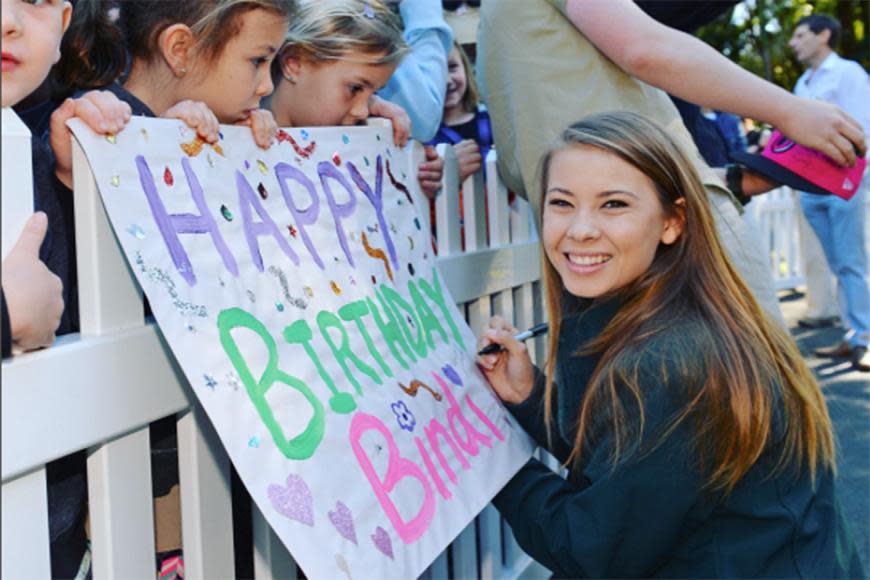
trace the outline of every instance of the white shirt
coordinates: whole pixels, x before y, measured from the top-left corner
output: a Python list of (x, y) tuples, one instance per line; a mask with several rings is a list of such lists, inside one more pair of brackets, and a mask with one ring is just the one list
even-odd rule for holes
[(837, 105), (861, 124), (866, 135), (870, 136), (870, 77), (859, 63), (842, 58), (832, 51), (817, 69), (808, 68), (797, 81), (794, 92), (798, 96), (824, 101)]

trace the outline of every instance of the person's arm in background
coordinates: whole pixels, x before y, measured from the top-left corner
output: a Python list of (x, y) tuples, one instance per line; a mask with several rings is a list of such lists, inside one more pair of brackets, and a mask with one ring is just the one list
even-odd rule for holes
[[(854, 142), (862, 156), (867, 148), (861, 124), (837, 107), (824, 102), (800, 98), (736, 65), (699, 39), (656, 22), (630, 0), (593, 1), (564, 0), (564, 13), (584, 36), (625, 72), (645, 82), (693, 103), (770, 123), (792, 139), (808, 147), (822, 151), (840, 164), (853, 164), (855, 159)], [(559, 0), (551, 0), (559, 6)]]
[(399, 5), (404, 25), (404, 38), (412, 50), (404, 58), (386, 85), (378, 94), (383, 98), (403, 107), (411, 119), (411, 137), (422, 142), (427, 142), (434, 137), (442, 119), (447, 80), (447, 56), (452, 46), (453, 34), (443, 17), (443, 11), (440, 0), (402, 0)]

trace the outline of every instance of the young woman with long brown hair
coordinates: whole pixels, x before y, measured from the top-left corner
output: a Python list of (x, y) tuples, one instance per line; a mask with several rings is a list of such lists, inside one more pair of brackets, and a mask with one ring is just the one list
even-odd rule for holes
[(570, 126), (542, 161), (544, 279), (550, 332), (545, 374), (535, 370), (523, 345), (512, 338), (518, 329), (495, 317), (480, 344), (498, 343), (505, 349), (478, 360), (492, 386), (526, 430), (569, 470), (564, 479), (533, 458), (493, 500), (512, 528), (522, 548), (560, 577), (863, 577), (860, 561), (840, 513), (834, 490), (835, 452), (830, 419), (820, 389), (789, 336), (761, 310), (719, 243), (701, 181), (676, 143), (656, 124), (639, 115), (625, 112), (596, 115)]

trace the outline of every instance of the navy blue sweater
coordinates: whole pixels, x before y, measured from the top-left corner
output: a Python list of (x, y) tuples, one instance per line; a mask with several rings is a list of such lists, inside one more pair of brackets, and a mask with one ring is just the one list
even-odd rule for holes
[[(605, 419), (592, 422), (591, 443), (584, 452), (581, 466), (571, 467), (566, 480), (533, 458), (507, 484), (493, 502), (511, 526), (521, 548), (560, 577), (639, 577), (748, 578), (752, 577), (827, 578), (863, 577), (860, 560), (841, 514), (831, 472), (819, 473), (814, 490), (807, 471), (771, 475), (771, 466), (782, 437), (781, 422), (775, 421), (771, 448), (725, 498), (703, 490), (705, 479), (692, 444), (694, 422), (686, 420), (657, 447), (648, 447), (684, 406), (700, 379), (682, 370), (693, 367), (680, 362), (703, 359), (705, 331), (690, 315), (675, 321), (666, 334), (649, 339), (641, 356), (640, 388), (646, 413), (641, 448), (614, 467), (609, 460), (615, 442)], [(573, 447), (580, 404), (600, 355), (578, 356), (573, 354), (604, 329), (619, 307), (611, 300), (564, 320), (557, 360), (557, 390), (551, 446), (543, 419), (543, 389), (540, 375), (530, 399), (509, 409), (531, 436), (564, 463)], [(637, 407), (625, 398), (627, 413), (637, 419)]]

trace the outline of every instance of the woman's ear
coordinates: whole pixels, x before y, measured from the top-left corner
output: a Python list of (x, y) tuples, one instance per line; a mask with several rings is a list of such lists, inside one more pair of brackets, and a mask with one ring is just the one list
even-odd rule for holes
[(187, 73), (192, 61), (195, 38), (190, 28), (186, 24), (176, 23), (163, 30), (158, 37), (158, 44), (162, 57), (175, 76), (181, 78)]
[(665, 225), (660, 242), (666, 245), (671, 245), (677, 240), (684, 230), (686, 217), (685, 210), (685, 198), (680, 198), (674, 202), (674, 211), (672, 216), (666, 219)]

